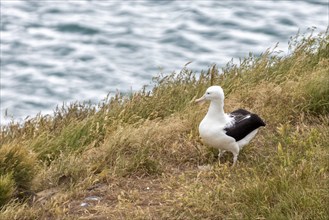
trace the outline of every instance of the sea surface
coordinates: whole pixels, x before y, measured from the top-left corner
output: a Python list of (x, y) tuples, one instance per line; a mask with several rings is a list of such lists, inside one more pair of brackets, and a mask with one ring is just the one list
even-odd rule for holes
[(114, 95), (116, 91), (125, 92), (140, 90), (144, 85), (151, 86), (152, 77), (181, 70), (186, 63), (193, 61), (188, 67), (196, 72), (207, 69), (213, 64), (222, 67), (233, 58), (238, 64), (238, 58), (248, 56), (249, 52), (257, 55), (279, 42), (278, 49), (287, 54), (287, 44), (290, 38), (298, 32), (305, 33), (309, 28), (316, 27), (315, 32), (323, 32), (328, 28), (329, 0), (293, 0), (289, 1), (263, 0), (254, 1), (181, 0), (174, 1), (152, 0), (146, 1), (134, 0), (37, 0), (1, 0), (1, 82), (1, 124), (5, 124), (12, 120), (23, 121), (28, 116), (32, 117), (39, 113), (44, 114), (51, 114), (56, 106), (78, 101), (89, 101), (97, 103), (108, 95)]

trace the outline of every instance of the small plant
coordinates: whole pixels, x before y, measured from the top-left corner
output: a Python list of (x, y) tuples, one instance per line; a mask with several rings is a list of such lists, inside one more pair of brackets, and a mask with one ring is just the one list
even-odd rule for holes
[(30, 189), (32, 181), (36, 173), (37, 169), (37, 162), (35, 157), (33, 153), (28, 150), (24, 147), (20, 146), (17, 143), (12, 145), (3, 145), (0, 149), (0, 175), (3, 176), (10, 175), (14, 181), (14, 185), (19, 190), (26, 190)]
[(12, 197), (14, 193), (15, 187), (15, 183), (14, 179), (13, 179), (11, 174), (7, 174), (5, 175), (0, 175), (0, 207), (6, 204)]

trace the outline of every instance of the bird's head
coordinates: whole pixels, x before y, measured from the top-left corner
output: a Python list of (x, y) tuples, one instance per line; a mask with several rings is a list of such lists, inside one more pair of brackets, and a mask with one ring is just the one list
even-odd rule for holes
[(209, 101), (223, 101), (224, 99), (224, 94), (223, 89), (219, 86), (212, 86), (208, 88), (205, 93), (201, 98), (195, 100), (195, 102), (200, 103), (200, 102)]

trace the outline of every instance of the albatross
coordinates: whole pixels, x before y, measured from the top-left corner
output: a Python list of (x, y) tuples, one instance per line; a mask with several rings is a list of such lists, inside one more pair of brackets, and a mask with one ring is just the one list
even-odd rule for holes
[(210, 101), (210, 105), (207, 113), (199, 125), (199, 133), (204, 143), (211, 147), (219, 149), (218, 157), (220, 158), (225, 151), (230, 151), (233, 155), (233, 166), (235, 165), (239, 154), (239, 151), (253, 139), (261, 126), (265, 126), (265, 122), (257, 115), (243, 109), (239, 109), (227, 114), (224, 111), (224, 94), (223, 89), (219, 86), (212, 86), (208, 88), (203, 96), (194, 102), (199, 102)]

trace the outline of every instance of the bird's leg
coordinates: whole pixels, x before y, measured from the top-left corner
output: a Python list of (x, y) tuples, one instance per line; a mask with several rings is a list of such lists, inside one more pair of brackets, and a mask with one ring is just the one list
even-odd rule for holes
[(233, 163), (232, 167), (235, 166), (238, 156), (238, 154), (237, 153), (233, 153)]

